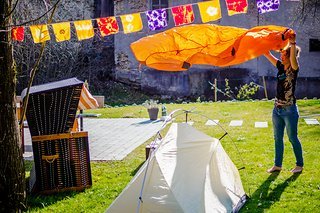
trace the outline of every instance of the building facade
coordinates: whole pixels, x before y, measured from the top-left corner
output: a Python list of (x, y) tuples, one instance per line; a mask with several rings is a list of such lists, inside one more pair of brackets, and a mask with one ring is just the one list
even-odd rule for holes
[[(224, 89), (225, 83), (225, 78), (229, 79), (230, 86), (238, 88), (240, 86), (250, 82), (254, 82), (262, 87), (266, 85), (268, 98), (273, 98), (275, 94), (275, 83), (276, 69), (262, 56), (258, 58), (239, 65), (222, 68), (206, 66), (195, 66), (184, 72), (174, 72), (158, 71), (144, 66), (140, 66), (130, 49), (130, 44), (135, 41), (141, 38), (159, 32), (153, 32), (148, 29), (146, 17), (143, 13), (144, 11), (160, 8), (169, 8), (180, 5), (189, 4), (193, 4), (193, 10), (195, 14), (194, 24), (202, 24), (196, 3), (201, 1), (180, 0), (182, 1), (162, 0), (141, 0), (135, 1), (123, 0), (121, 1), (114, 1), (114, 15), (117, 16), (140, 12), (143, 23), (143, 29), (139, 32), (128, 34), (120, 33), (115, 36), (115, 48), (114, 52), (115, 60), (114, 77), (118, 80), (138, 87), (145, 91), (155, 94), (172, 97), (195, 97), (203, 95), (207, 97), (212, 96), (212, 86), (209, 82), (213, 83), (216, 78), (218, 88)], [(302, 8), (302, 1), (295, 1), (283, 0), (278, 11), (261, 14), (258, 14), (255, 0), (248, 0), (248, 13), (228, 16), (225, 0), (220, 0), (222, 18), (211, 24), (234, 26), (248, 29), (260, 25), (277, 25), (289, 27), (293, 29), (297, 32), (297, 44), (301, 47), (302, 51), (300, 55), (300, 70), (298, 82), (298, 88), (296, 93), (298, 98), (309, 97), (307, 98), (320, 97), (320, 93), (317, 89), (320, 79), (320, 70), (319, 66), (320, 54), (319, 48), (320, 38), (319, 9), (318, 15), (309, 13), (306, 17), (301, 14)], [(169, 25), (166, 29), (174, 27), (173, 18), (169, 10), (169, 14), (168, 21)], [(264, 90), (260, 88), (259, 92), (261, 97), (265, 96)], [(221, 98), (225, 95), (220, 93)], [(263, 82), (264, 77), (265, 85)]]
[[(150, 31), (147, 25), (146, 11), (161, 8), (168, 8), (168, 29), (173, 28), (174, 22), (169, 8), (180, 5), (192, 4), (195, 18), (193, 24), (202, 24), (197, 4), (200, 0), (113, 0), (77, 0), (73, 1), (66, 1), (58, 7), (51, 22), (59, 22), (92, 19), (103, 17), (115, 16), (119, 24), (120, 32), (114, 35), (102, 37), (98, 29), (97, 23), (93, 21), (95, 32), (94, 38), (81, 41), (77, 40), (75, 30), (73, 26), (71, 40), (59, 43), (54, 41), (54, 37), (46, 43), (45, 54), (41, 61), (34, 85), (56, 80), (60, 80), (70, 77), (77, 77), (82, 80), (87, 80), (95, 94), (108, 95), (105, 82), (111, 79), (122, 82), (148, 93), (161, 95), (165, 98), (190, 97), (204, 96), (211, 100), (213, 95), (212, 84), (216, 80), (218, 89), (218, 99), (226, 98), (223, 93), (225, 86), (225, 79), (227, 78), (232, 89), (236, 90), (242, 85), (254, 82), (261, 86), (257, 96), (262, 99), (266, 96), (263, 89), (265, 85), (268, 98), (273, 98), (275, 94), (275, 82), (276, 70), (263, 56), (239, 65), (221, 68), (210, 66), (194, 66), (185, 72), (168, 72), (160, 71), (139, 65), (130, 48), (130, 44), (139, 39), (162, 31)], [(302, 49), (300, 56), (300, 70), (296, 94), (298, 98), (307, 98), (320, 97), (318, 87), (320, 80), (320, 70), (319, 66), (320, 52), (320, 6), (316, 0), (281, 0), (279, 11), (258, 14), (256, 0), (248, 0), (248, 13), (228, 16), (225, 0), (216, 0), (220, 2), (222, 18), (210, 24), (225, 25), (246, 28), (250, 28), (260, 25), (278, 25), (293, 28), (297, 33), (297, 43)], [(29, 32), (27, 30), (25, 42), (14, 43), (15, 49), (14, 53), (17, 64), (18, 78), (18, 92), (26, 87), (30, 72), (40, 52), (41, 44), (34, 44)], [(47, 22), (49, 14), (41, 19), (36, 19), (47, 11), (55, 3), (39, 0), (30, 2), (26, 1), (20, 2), (17, 7), (17, 12), (14, 16), (14, 24), (18, 24), (35, 19), (32, 24), (43, 24)], [(120, 15), (140, 13), (144, 27), (141, 31), (127, 34), (123, 32)], [(50, 31), (52, 36), (52, 30), (49, 26)]]

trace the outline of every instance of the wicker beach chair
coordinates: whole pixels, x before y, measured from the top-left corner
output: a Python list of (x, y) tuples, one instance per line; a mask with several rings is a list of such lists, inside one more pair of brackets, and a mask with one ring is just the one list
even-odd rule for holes
[[(72, 132), (83, 85), (83, 82), (75, 78), (71, 78), (64, 80), (45, 84), (31, 87), (29, 94), (29, 99), (26, 112), (26, 116), (32, 139), (32, 144), (34, 160), (34, 169), (30, 174), (30, 188), (31, 192), (40, 193), (52, 193), (62, 191), (76, 190), (78, 191), (86, 188), (91, 187), (92, 183), (89, 152), (88, 139), (88, 133), (83, 131), (79, 132)], [(21, 95), (22, 101), (26, 96), (26, 88)]]

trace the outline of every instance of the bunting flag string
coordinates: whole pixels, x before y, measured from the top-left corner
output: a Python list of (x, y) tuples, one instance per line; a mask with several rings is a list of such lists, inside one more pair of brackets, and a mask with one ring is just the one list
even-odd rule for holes
[(175, 26), (178, 26), (191, 23), (194, 21), (194, 15), (192, 7), (192, 5), (181, 5), (183, 6), (178, 6), (171, 8), (172, 13), (174, 20)]
[(91, 20), (84, 20), (80, 21), (75, 21), (74, 24), (76, 31), (78, 39), (79, 41), (87, 39), (94, 37), (94, 31), (93, 27), (92, 22)]
[(231, 16), (236, 14), (245, 13), (247, 12), (247, 9), (248, 5), (247, 0), (226, 0), (227, 7), (228, 11), (228, 15)]
[(68, 22), (64, 22), (62, 23), (58, 23), (52, 24), (53, 29), (55, 36), (57, 42), (61, 42), (63, 41), (70, 40), (71, 36), (70, 23)]
[(220, 4), (219, 0), (216, 0), (212, 1), (202, 2), (198, 3), (198, 6), (200, 11), (200, 15), (203, 23), (206, 23), (211, 21), (215, 21), (221, 18), (221, 11)]
[(257, 6), (259, 14), (263, 14), (264, 13), (278, 10), (280, 5), (280, 0), (257, 0)]
[(141, 18), (140, 13), (135, 13), (133, 14), (129, 14), (120, 16), (122, 22), (123, 28), (125, 34), (135, 32), (142, 30), (143, 26)]
[(148, 22), (148, 26), (151, 31), (160, 30), (164, 29), (168, 26), (167, 17), (167, 10), (165, 9), (158, 9), (154, 10), (148, 11), (146, 13)]
[(11, 32), (12, 39), (18, 41), (23, 41), (24, 39), (24, 27), (14, 27)]
[(100, 32), (103, 37), (106, 36), (113, 34), (115, 34), (119, 32), (119, 27), (115, 17), (107, 17), (105, 18), (98, 18), (97, 21)]
[(36, 43), (41, 43), (45, 41), (47, 41), (51, 39), (49, 32), (48, 27), (47, 25), (32, 25), (34, 26), (30, 26), (30, 30), (34, 41)]
[[(147, 25), (150, 31), (162, 30), (168, 27), (168, 11), (171, 11), (175, 26), (179, 26), (187, 24), (193, 23), (195, 19), (195, 15), (192, 6), (197, 5), (199, 9), (201, 20), (204, 23), (215, 21), (221, 19), (221, 11), (220, 0), (211, 0), (213, 1), (208, 1), (189, 4), (147, 11), (144, 12), (147, 18)], [(71, 39), (71, 24), (72, 22), (76, 30), (76, 34), (79, 41), (92, 38), (94, 35), (95, 30), (92, 21), (96, 21), (99, 30), (102, 37), (108, 36), (119, 32), (119, 25), (116, 16), (91, 19), (49, 24), (51, 25), (57, 42), (63, 42)], [(47, 41), (51, 39), (48, 27), (49, 25), (42, 24), (44, 25), (37, 25), (12, 27), (11, 32), (12, 39), (16, 41), (24, 41), (25, 33), (25, 29), (29, 27), (33, 39), (35, 43), (39, 43)], [(142, 12), (137, 13), (121, 15), (118, 17), (120, 18), (124, 34), (127, 34), (140, 31), (143, 29), (143, 23), (141, 17)], [(247, 0), (225, 0), (227, 7), (228, 15), (231, 16), (238, 14), (242, 14), (247, 12), (248, 4)], [(272, 11), (278, 10), (280, 4), (280, 0), (256, 0), (258, 11), (260, 14)]]

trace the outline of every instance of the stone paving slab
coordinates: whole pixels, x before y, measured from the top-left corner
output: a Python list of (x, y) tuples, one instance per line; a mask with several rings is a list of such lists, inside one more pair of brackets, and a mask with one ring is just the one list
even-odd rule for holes
[(229, 125), (230, 126), (242, 126), (243, 122), (243, 120), (232, 120)]
[(214, 126), (218, 125), (219, 121), (220, 120), (209, 120), (211, 119), (207, 120), (208, 121), (204, 124), (210, 126)]
[(267, 128), (268, 126), (268, 122), (255, 122), (255, 128)]
[[(163, 123), (161, 120), (152, 121), (146, 118), (132, 118), (110, 119), (100, 119), (84, 118), (84, 131), (88, 131), (89, 141), (90, 159), (94, 161), (105, 160), (121, 160), (127, 156), (131, 152), (136, 148), (145, 142), (157, 133), (161, 127)], [(24, 158), (28, 160), (33, 159), (32, 152), (32, 146), (30, 134), (27, 129), (25, 132), (25, 151)]]
[(311, 125), (319, 125), (320, 124), (318, 120), (316, 119), (304, 119), (306, 123), (306, 124)]

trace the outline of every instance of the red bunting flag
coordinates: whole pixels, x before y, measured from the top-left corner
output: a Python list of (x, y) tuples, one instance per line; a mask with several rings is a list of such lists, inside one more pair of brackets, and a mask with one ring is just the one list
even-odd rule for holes
[(119, 32), (119, 27), (117, 21), (115, 17), (108, 17), (104, 18), (98, 18), (97, 21), (101, 35), (103, 36), (107, 36), (113, 34), (115, 34)]
[(247, 0), (225, 0), (227, 5), (228, 15), (231, 16), (236, 14), (245, 13), (247, 12), (248, 5)]
[(12, 28), (11, 32), (12, 40), (21, 41), (25, 40), (24, 39), (24, 27), (16, 27)]
[(173, 17), (174, 17), (175, 26), (178, 26), (186, 24), (191, 23), (194, 21), (194, 15), (192, 7), (192, 5), (181, 5), (183, 6), (178, 6), (174, 7), (171, 9)]

